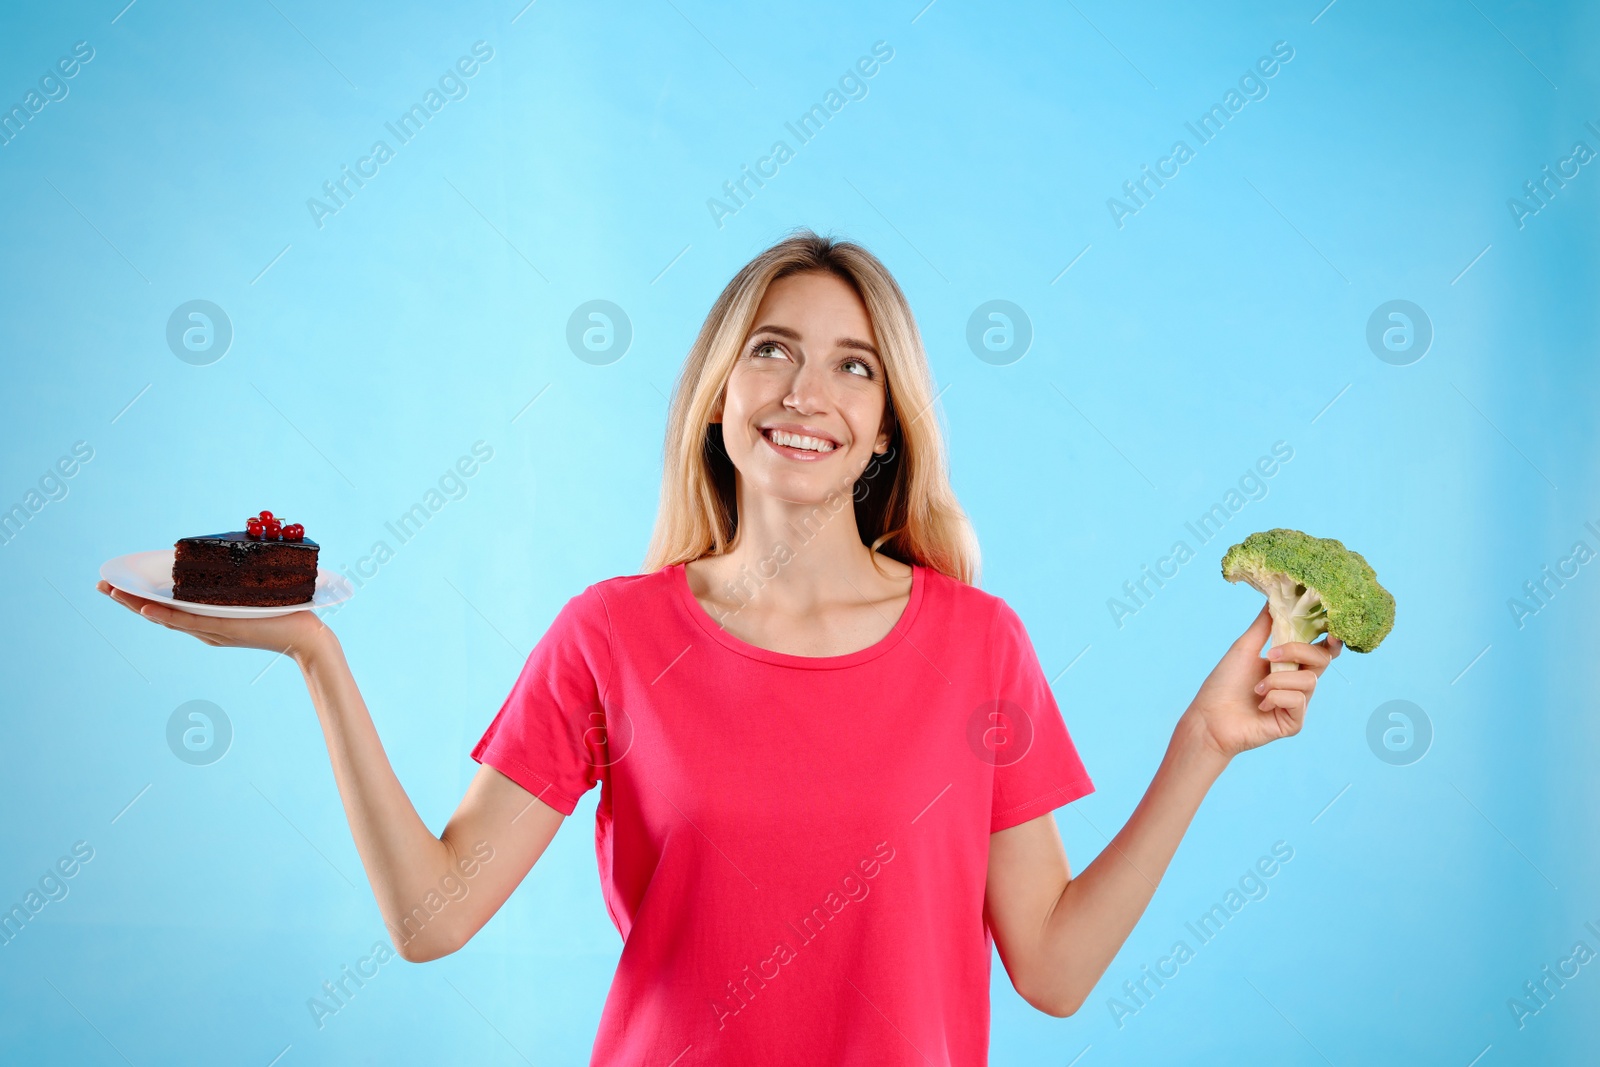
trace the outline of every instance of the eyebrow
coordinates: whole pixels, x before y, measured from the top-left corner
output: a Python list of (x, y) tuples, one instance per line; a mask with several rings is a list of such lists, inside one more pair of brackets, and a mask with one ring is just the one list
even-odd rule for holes
[[(766, 333), (774, 334), (797, 342), (802, 339), (799, 333), (786, 327), (771, 324), (758, 327), (752, 331), (751, 335)], [(835, 341), (837, 347), (848, 348), (867, 352), (880, 359), (882, 358), (877, 349), (869, 343), (854, 338), (844, 337)]]

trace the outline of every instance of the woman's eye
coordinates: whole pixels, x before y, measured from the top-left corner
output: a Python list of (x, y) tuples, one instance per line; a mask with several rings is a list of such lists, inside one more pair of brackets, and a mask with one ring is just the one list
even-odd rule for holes
[(843, 365), (847, 368), (859, 368), (856, 370), (852, 370), (851, 373), (870, 378), (872, 374), (871, 368), (865, 361), (857, 359), (850, 359)]
[(784, 354), (780, 346), (770, 342), (766, 342), (758, 345), (752, 350), (752, 354), (758, 358), (767, 358), (767, 353), (774, 353), (780, 356)]

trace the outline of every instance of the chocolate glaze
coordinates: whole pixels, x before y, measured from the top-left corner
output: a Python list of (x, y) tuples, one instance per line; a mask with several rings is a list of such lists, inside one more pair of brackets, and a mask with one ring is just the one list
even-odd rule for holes
[(242, 530), (237, 530), (224, 534), (199, 534), (193, 537), (178, 537), (179, 544), (185, 541), (218, 541), (235, 542), (256, 547), (279, 544), (288, 549), (316, 549), (317, 543), (308, 537), (299, 541), (283, 541), (282, 537), (276, 541), (270, 541), (265, 537), (254, 537)]
[[(236, 530), (231, 533), (208, 534), (192, 537), (180, 537), (174, 547), (178, 553), (178, 562), (181, 566), (187, 554), (183, 549), (201, 549), (207, 556), (220, 551), (227, 552), (227, 558), (240, 566), (255, 560), (290, 560), (298, 557), (297, 552), (306, 552), (309, 557), (308, 564), (317, 557), (318, 544), (307, 537), (306, 541), (267, 541), (266, 537), (252, 537), (243, 530)], [(294, 549), (292, 555), (281, 555), (279, 549)]]

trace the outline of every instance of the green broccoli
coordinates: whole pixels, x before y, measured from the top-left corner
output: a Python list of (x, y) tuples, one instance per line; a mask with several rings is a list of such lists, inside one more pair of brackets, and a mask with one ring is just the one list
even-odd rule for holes
[[(1229, 549), (1221, 561), (1222, 575), (1230, 582), (1244, 581), (1266, 595), (1272, 620), (1271, 644), (1313, 641), (1318, 634), (1329, 633), (1355, 652), (1365, 653), (1374, 650), (1393, 628), (1395, 602), (1393, 596), (1377, 582), (1375, 571), (1360, 554), (1348, 549), (1338, 540), (1313, 537), (1298, 530), (1278, 528), (1253, 534)], [(1271, 671), (1296, 670), (1298, 664), (1275, 660)]]

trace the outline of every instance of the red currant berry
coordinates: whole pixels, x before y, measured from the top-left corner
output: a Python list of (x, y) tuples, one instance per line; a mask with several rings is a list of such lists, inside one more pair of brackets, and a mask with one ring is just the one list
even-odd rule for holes
[(276, 540), (280, 538), (281, 532), (281, 525), (276, 519), (265, 522), (264, 527), (264, 533), (267, 539)]
[(274, 519), (274, 516), (272, 512), (268, 510), (262, 510), (259, 514), (260, 519), (264, 522), (270, 521)]
[(247, 520), (246, 529), (247, 535), (254, 538), (258, 538), (262, 536), (264, 529), (264, 524), (258, 519), (252, 518)]
[(296, 542), (303, 540), (304, 534), (304, 529), (302, 525), (297, 523), (285, 526), (282, 530), (282, 536), (284, 540)]

